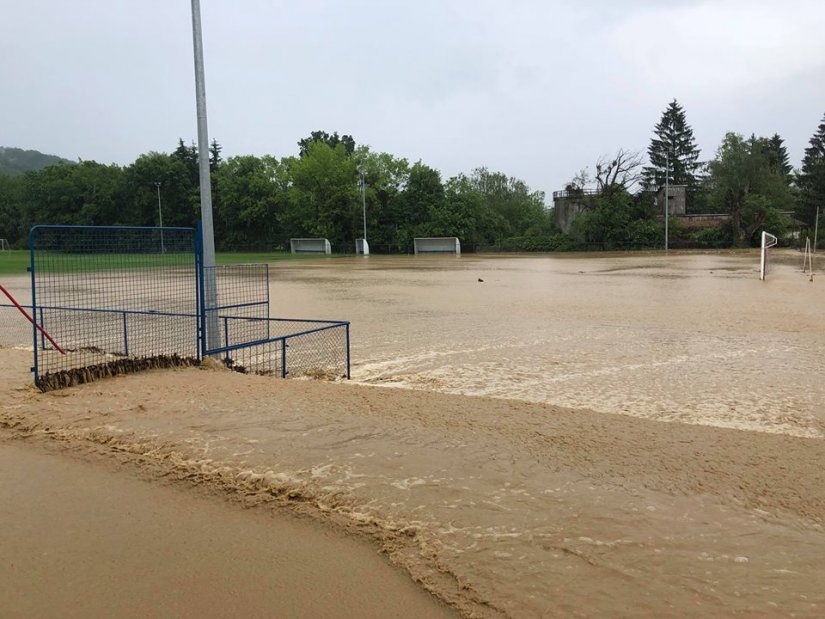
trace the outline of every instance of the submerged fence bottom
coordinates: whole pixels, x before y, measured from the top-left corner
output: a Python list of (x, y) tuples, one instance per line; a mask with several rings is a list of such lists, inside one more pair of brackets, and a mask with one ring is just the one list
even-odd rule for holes
[[(38, 308), (37, 317), (66, 352), (61, 355), (44, 337), (36, 337), (36, 364), (35, 383), (43, 392), (85, 383), (98, 379), (151, 369), (193, 366), (201, 363), (196, 325), (198, 317), (194, 315), (80, 308)], [(221, 347), (205, 351), (206, 355), (215, 359), (231, 370), (243, 373), (289, 378), (307, 377), (330, 380), (350, 377), (349, 322), (219, 316)], [(32, 326), (14, 309), (0, 304), (0, 346), (32, 345)]]

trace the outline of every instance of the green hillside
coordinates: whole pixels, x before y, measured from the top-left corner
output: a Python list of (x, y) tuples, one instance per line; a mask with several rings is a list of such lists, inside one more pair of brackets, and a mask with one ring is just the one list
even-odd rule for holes
[(54, 155), (45, 154), (35, 150), (25, 150), (17, 148), (7, 147), (0, 146), (0, 175), (14, 176), (19, 175), (32, 170), (39, 170), (45, 167), (59, 163), (72, 163), (68, 160)]

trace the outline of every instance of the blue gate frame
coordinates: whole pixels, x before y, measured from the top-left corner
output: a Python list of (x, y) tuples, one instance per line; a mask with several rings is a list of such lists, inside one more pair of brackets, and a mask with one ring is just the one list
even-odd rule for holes
[[(72, 358), (61, 363), (33, 325), (32, 330), (35, 383), (43, 389), (44, 376), (89, 369), (92, 357), (100, 369), (100, 359), (109, 359), (104, 375), (125, 373), (127, 365), (135, 366), (133, 353), (181, 359), (188, 365), (187, 355), (198, 362), (207, 356), (222, 356), (228, 367), (240, 371), (287, 376), (296, 371), (310, 373), (332, 368), (335, 376), (351, 378), (350, 323), (345, 321), (269, 318), (268, 265), (227, 265), (204, 267), (201, 229), (135, 227), (34, 225), (29, 234), (32, 314), (44, 328), (65, 326), (63, 332), (71, 343)], [(112, 262), (128, 262), (130, 258), (156, 256), (155, 235), (180, 240), (170, 288), (151, 289), (151, 282), (159, 278), (148, 271), (137, 276), (148, 291), (145, 297), (123, 297), (128, 282), (117, 287), (119, 269), (137, 269), (131, 274), (121, 274), (125, 283), (141, 268)], [(192, 320), (194, 344), (164, 351), (158, 349), (169, 342), (149, 346), (139, 340), (153, 330), (147, 326), (165, 322), (167, 330), (173, 320), (177, 326)], [(212, 308), (206, 306), (205, 286), (208, 273), (215, 277), (216, 299), (222, 292), (220, 282), (227, 282), (221, 302)], [(208, 346), (207, 332), (210, 312), (219, 326), (218, 346)], [(232, 285), (245, 277), (253, 279), (253, 285), (238, 298)], [(89, 292), (87, 296), (66, 294), (67, 282)], [(161, 258), (166, 251), (161, 242), (160, 266), (166, 267)], [(194, 294), (194, 303), (186, 302), (186, 294)], [(96, 290), (94, 276), (99, 280), (102, 290)], [(84, 370), (76, 382), (86, 382)], [(98, 247), (108, 239), (112, 246)], [(241, 365), (232, 357), (245, 359)], [(39, 287), (47, 294), (40, 298)], [(42, 354), (49, 362), (40, 363)], [(111, 291), (104, 287), (113, 281)], [(176, 302), (182, 311), (174, 311)]]

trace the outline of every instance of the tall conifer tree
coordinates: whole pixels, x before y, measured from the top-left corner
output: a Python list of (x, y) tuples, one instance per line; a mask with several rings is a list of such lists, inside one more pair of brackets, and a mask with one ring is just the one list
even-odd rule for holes
[(823, 119), (805, 151), (801, 170), (797, 178), (797, 184), (800, 190), (800, 201), (797, 210), (797, 217), (810, 225), (814, 224), (816, 208), (820, 206), (820, 226), (825, 215), (825, 116)]
[(788, 184), (790, 183), (790, 176), (793, 169), (790, 163), (789, 155), (785, 146), (784, 141), (779, 134), (774, 134), (766, 143), (766, 153), (770, 166), (785, 179)]
[(665, 110), (660, 121), (654, 128), (654, 136), (648, 149), (649, 166), (645, 167), (643, 173), (643, 180), (645, 188), (655, 190), (660, 186), (664, 186), (669, 153), (669, 183), (686, 185), (691, 189), (697, 185), (699, 172), (702, 166), (698, 159), (700, 151), (696, 144), (692, 128), (687, 124), (684, 110), (678, 102), (674, 99)]

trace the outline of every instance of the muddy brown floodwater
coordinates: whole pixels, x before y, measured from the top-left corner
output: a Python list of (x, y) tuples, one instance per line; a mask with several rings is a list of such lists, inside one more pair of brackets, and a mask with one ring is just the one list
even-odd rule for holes
[(41, 395), (28, 386), (29, 352), (8, 349), (0, 354), (0, 427), (14, 443), (41, 442), (115, 461), (147, 478), (169, 480), (242, 505), (290, 510), (369, 540), (418, 583), (467, 616), (695, 616), (822, 616), (825, 603), (825, 470), (823, 364), (825, 288), (820, 269), (811, 282), (799, 272), (801, 255), (778, 251), (769, 280), (758, 281), (756, 253), (554, 256), (372, 257), (280, 263), (270, 269), (274, 316), (351, 319), (355, 379), (348, 383), (282, 380), (203, 369), (154, 371)]

